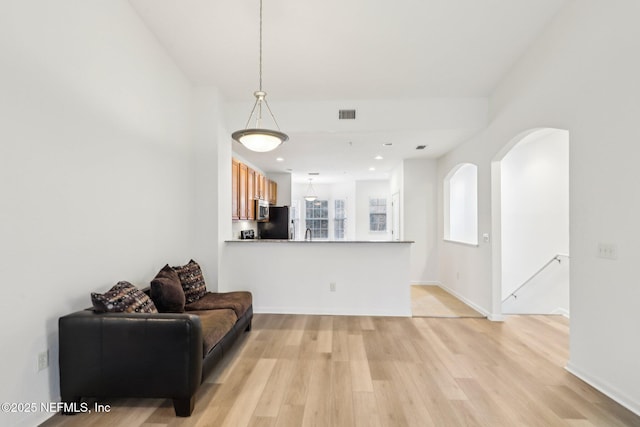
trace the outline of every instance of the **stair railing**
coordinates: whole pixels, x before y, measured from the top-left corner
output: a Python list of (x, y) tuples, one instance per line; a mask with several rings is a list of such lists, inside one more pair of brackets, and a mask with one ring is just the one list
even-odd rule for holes
[(503, 303), (507, 301), (508, 299), (512, 297), (515, 299), (517, 299), (516, 293), (543, 271), (551, 264), (556, 260), (560, 265), (561, 261), (561, 257), (571, 258), (566, 254), (556, 254), (539, 269), (526, 280), (519, 286), (508, 296), (502, 300)]

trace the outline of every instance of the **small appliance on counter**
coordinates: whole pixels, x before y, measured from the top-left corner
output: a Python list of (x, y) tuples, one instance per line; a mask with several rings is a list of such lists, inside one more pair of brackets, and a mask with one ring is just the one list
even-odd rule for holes
[(288, 240), (291, 238), (290, 233), (290, 208), (287, 206), (269, 206), (269, 218), (268, 222), (258, 222), (258, 239), (269, 239)]
[(251, 229), (247, 229), (249, 230), (241, 230), (240, 233), (240, 239), (244, 240), (249, 239), (254, 239), (255, 237), (255, 230)]

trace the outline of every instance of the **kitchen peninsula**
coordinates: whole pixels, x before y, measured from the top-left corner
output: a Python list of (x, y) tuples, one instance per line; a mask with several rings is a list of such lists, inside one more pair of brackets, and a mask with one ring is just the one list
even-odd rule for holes
[(254, 300), (254, 312), (259, 313), (322, 314), (351, 315), (410, 316), (410, 281), (409, 277), (411, 241), (353, 241), (227, 240), (224, 244), (221, 256), (218, 291), (225, 292), (243, 289), (252, 292)]

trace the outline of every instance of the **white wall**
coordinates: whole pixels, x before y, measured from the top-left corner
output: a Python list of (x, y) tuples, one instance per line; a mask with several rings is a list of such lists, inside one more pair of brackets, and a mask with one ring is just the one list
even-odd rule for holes
[[(0, 211), (0, 249), (2, 284), (0, 288), (0, 308), (3, 324), (1, 335), (0, 402), (59, 402), (57, 317), (89, 306), (91, 291), (105, 291), (121, 279), (145, 287), (164, 264), (188, 262), (194, 176), (192, 171), (190, 136), (191, 88), (125, 0), (100, 2), (11, 1), (3, 3), (0, 21), (0, 192), (3, 201)], [(39, 412), (31, 414), (0, 414), (0, 425), (36, 425), (53, 414)], [(50, 368), (36, 373), (37, 354), (49, 349)]]
[[(553, 257), (558, 254), (569, 254), (569, 136), (567, 131), (559, 130), (542, 130), (528, 136), (517, 144), (501, 161), (502, 241), (502, 299), (508, 296)], [(569, 310), (566, 304), (562, 309)]]
[[(356, 232), (355, 240), (391, 240), (391, 198), (390, 185), (389, 181), (378, 181), (356, 181), (356, 222), (355, 226)], [(369, 231), (369, 198), (385, 198), (387, 202), (387, 224), (386, 231)]]
[(438, 255), (437, 214), (438, 210), (437, 201), (437, 174), (436, 161), (431, 159), (408, 159), (403, 162), (403, 191), (401, 195), (402, 217), (402, 239), (415, 241), (411, 246), (411, 271), (410, 275), (411, 283), (422, 284), (438, 282)]
[[(638, 51), (640, 3), (628, 0), (605, 2), (586, 0), (568, 4), (498, 86), (491, 99), (491, 114), (489, 127), (464, 145), (440, 159), (438, 163), (439, 181), (456, 163), (469, 162), (479, 165), (479, 234), (490, 231), (493, 243), (499, 240), (500, 229), (492, 227), (492, 161), (510, 141), (529, 130), (544, 127), (570, 130), (570, 221), (571, 295), (570, 370), (640, 414), (640, 371), (637, 366), (640, 355), (640, 341), (634, 339), (640, 319), (640, 289), (637, 285), (637, 261), (640, 257), (640, 229), (637, 225), (640, 209), (637, 185), (637, 159), (640, 154), (640, 130), (637, 119), (640, 115), (640, 86), (634, 84), (640, 74), (640, 58), (633, 53)], [(477, 248), (444, 242), (440, 244), (440, 278), (443, 283), (465, 298), (484, 308), (496, 319), (500, 314), (500, 282), (491, 270), (500, 271), (499, 257), (492, 256), (493, 245), (481, 241)], [(617, 245), (618, 260), (596, 258), (598, 242)]]
[(194, 258), (201, 266), (208, 289), (213, 291), (217, 289), (219, 267), (219, 257), (222, 241), (232, 238), (231, 217), (231, 138), (221, 119), (222, 100), (217, 89), (213, 87), (198, 87), (193, 89), (193, 129), (192, 172), (195, 177), (193, 185), (193, 219), (191, 223), (181, 226), (190, 228), (191, 238), (190, 257)]

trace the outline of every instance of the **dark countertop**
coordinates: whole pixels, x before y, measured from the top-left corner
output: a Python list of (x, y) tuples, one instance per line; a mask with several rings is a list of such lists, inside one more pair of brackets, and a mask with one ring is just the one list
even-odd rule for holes
[(235, 239), (233, 240), (225, 240), (226, 243), (233, 243), (237, 242), (248, 243), (304, 243), (308, 244), (311, 243), (319, 243), (323, 244), (330, 243), (379, 243), (385, 244), (390, 243), (394, 244), (401, 243), (414, 243), (414, 241), (400, 240), (313, 240), (309, 241), (305, 240), (296, 240), (274, 239)]

